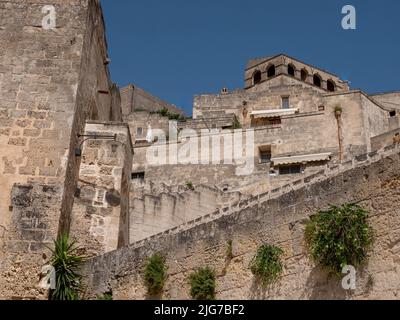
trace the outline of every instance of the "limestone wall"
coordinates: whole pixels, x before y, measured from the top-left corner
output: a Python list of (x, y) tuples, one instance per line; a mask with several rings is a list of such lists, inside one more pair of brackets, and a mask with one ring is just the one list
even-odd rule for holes
[[(161, 252), (167, 255), (168, 277), (163, 296), (166, 299), (189, 299), (189, 290), (188, 275), (199, 266), (210, 266), (217, 271), (217, 299), (346, 299), (397, 299), (400, 288), (399, 252), (400, 234), (400, 199), (399, 195), (400, 177), (398, 173), (400, 168), (399, 146), (393, 145), (378, 153), (371, 153), (344, 164), (339, 168), (330, 168), (331, 175), (326, 172), (277, 190), (241, 202), (234, 208), (225, 208), (196, 223), (188, 224), (114, 252), (95, 258), (88, 262), (84, 271), (88, 294), (93, 296), (111, 290), (116, 299), (142, 299), (146, 298), (141, 272), (145, 258), (155, 252)], [(371, 252), (368, 265), (358, 271), (357, 290), (352, 292), (344, 291), (337, 279), (328, 277), (326, 272), (316, 267), (310, 261), (304, 247), (303, 234), (305, 223), (310, 215), (333, 204), (340, 204), (348, 202), (356, 202), (370, 211), (370, 222), (376, 233), (375, 243)], [(259, 245), (266, 242), (281, 246), (285, 252), (283, 275), (276, 284), (264, 290), (258, 286), (249, 270), (249, 263)], [(226, 253), (229, 241), (233, 241), (233, 259), (229, 260)]]
[(130, 172), (132, 165), (132, 146), (127, 125), (119, 123), (110, 123), (88, 122), (85, 128), (85, 135), (116, 136), (115, 140), (97, 140), (89, 139), (82, 144), (82, 162), (80, 167), (79, 178), (72, 215), (71, 237), (76, 238), (79, 244), (85, 246), (86, 254), (91, 256), (114, 250), (121, 246), (128, 244), (129, 216), (129, 200)]

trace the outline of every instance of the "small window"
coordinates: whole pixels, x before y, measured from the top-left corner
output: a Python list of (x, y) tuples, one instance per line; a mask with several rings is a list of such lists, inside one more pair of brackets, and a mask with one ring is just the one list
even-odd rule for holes
[(320, 111), (325, 111), (325, 106), (319, 106), (318, 109)]
[(301, 71), (301, 80), (303, 81), (307, 81), (308, 75), (308, 74), (307, 70), (303, 69)]
[(136, 135), (139, 136), (139, 137), (143, 135), (143, 128), (141, 127), (137, 127), (136, 131)]
[(279, 167), (279, 173), (280, 175), (291, 174), (297, 174), (301, 173), (301, 165), (294, 165), (292, 166), (285, 166)]
[(289, 64), (288, 67), (288, 73), (289, 75), (294, 77), (295, 75), (295, 69), (293, 65), (291, 64)]
[(260, 162), (263, 164), (270, 163), (271, 161), (271, 151), (269, 150), (260, 150)]
[(262, 78), (262, 76), (261, 71), (256, 71), (253, 76), (253, 85), (259, 84), (261, 82)]
[(276, 72), (275, 67), (276, 66), (272, 65), (270, 66), (269, 66), (267, 70), (267, 74), (268, 78), (275, 76)]
[(390, 117), (395, 117), (396, 115), (396, 111), (392, 111), (389, 113)]
[(334, 92), (335, 91), (335, 87), (336, 87), (334, 82), (332, 80), (328, 80), (327, 83), (327, 90), (331, 92)]
[(145, 172), (134, 172), (136, 173), (132, 173), (132, 180), (144, 180), (145, 178)]
[(285, 109), (289, 109), (290, 107), (290, 102), (289, 97), (282, 97), (282, 108)]
[(313, 82), (315, 86), (320, 87), (321, 87), (322, 80), (320, 76), (318, 75), (314, 75), (313, 78)]

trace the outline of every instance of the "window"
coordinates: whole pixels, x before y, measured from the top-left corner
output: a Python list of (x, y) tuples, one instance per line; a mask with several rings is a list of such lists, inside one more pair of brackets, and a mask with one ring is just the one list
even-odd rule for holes
[(261, 71), (256, 71), (253, 76), (253, 85), (255, 85), (261, 82), (262, 76)]
[(262, 147), (264, 148), (260, 148), (260, 163), (264, 164), (272, 162), (271, 161), (271, 151), (270, 147)]
[(390, 117), (395, 117), (396, 115), (396, 111), (392, 111), (389, 113)]
[(134, 180), (144, 180), (145, 178), (145, 172), (134, 172), (136, 173), (132, 173), (131, 178)]
[(288, 73), (289, 75), (294, 77), (295, 75), (295, 67), (291, 64), (289, 64), (288, 67)]
[(308, 75), (308, 74), (307, 70), (303, 69), (301, 71), (301, 80), (303, 81), (307, 81)]
[(293, 165), (291, 166), (285, 166), (279, 167), (279, 173), (280, 175), (291, 174), (297, 174), (301, 173), (301, 165)]
[(335, 87), (336, 87), (334, 82), (332, 80), (328, 80), (327, 83), (327, 90), (331, 92), (334, 92), (335, 91)]
[(325, 106), (319, 106), (318, 109), (318, 111), (325, 111)]
[(313, 84), (318, 87), (321, 87), (321, 83), (322, 81), (320, 76), (316, 74), (316, 75), (313, 76)]
[(274, 65), (270, 65), (272, 66), (269, 66), (267, 70), (267, 74), (268, 78), (275, 76), (276, 72), (275, 70), (275, 66)]
[(143, 128), (141, 127), (137, 127), (136, 131), (136, 135), (139, 136), (139, 137), (143, 135)]
[(284, 109), (288, 109), (290, 108), (290, 104), (289, 97), (282, 97), (282, 108)]

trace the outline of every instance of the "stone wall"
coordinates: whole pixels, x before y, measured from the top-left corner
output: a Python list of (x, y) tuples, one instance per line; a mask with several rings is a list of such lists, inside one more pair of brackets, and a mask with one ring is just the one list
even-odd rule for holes
[[(368, 154), (351, 162), (343, 164), (342, 168), (331, 169), (332, 175), (317, 175), (299, 183), (241, 202), (234, 208), (226, 208), (216, 213), (216, 217), (207, 217), (198, 223), (171, 230), (162, 234), (88, 261), (84, 270), (88, 294), (92, 296), (112, 290), (115, 299), (146, 299), (146, 292), (141, 274), (144, 259), (155, 252), (161, 252), (167, 255), (168, 277), (163, 296), (164, 299), (188, 299), (190, 290), (187, 276), (199, 266), (210, 266), (217, 271), (217, 299), (335, 299), (398, 299), (400, 284), (399, 255), (400, 231), (400, 178), (399, 174), (400, 164), (399, 146), (392, 145), (381, 152)], [(313, 265), (305, 251), (303, 235), (305, 223), (310, 215), (333, 204), (355, 202), (370, 211), (370, 222), (375, 231), (375, 243), (369, 257), (369, 263), (358, 271), (357, 289), (351, 292), (343, 290), (338, 279), (327, 276), (326, 272)], [(265, 289), (260, 288), (249, 270), (249, 263), (259, 246), (265, 242), (281, 246), (285, 250), (284, 265), (284, 273), (277, 283)], [(233, 243), (233, 259), (227, 259), (228, 241)]]
[[(111, 82), (107, 64), (107, 48), (102, 11), (98, 0), (56, 0), (51, 2), (56, 11), (56, 28), (52, 30), (42, 29), (42, 20), (46, 14), (42, 13), (42, 8), (50, 3), (43, 0), (14, 0), (10, 1), (0, 0), (0, 7), (0, 155), (0, 213), (0, 260), (12, 263), (11, 269), (19, 271), (10, 274), (10, 265), (0, 265), (0, 297), (31, 297), (30, 289), (37, 293), (35, 288), (39, 275), (37, 271), (40, 266), (36, 254), (30, 249), (33, 245), (21, 244), (20, 249), (26, 248), (17, 254), (7, 250), (9, 246), (20, 241), (17, 233), (11, 231), (18, 227), (15, 210), (12, 203), (14, 188), (20, 184), (28, 189), (33, 188), (38, 184), (47, 186), (48, 190), (57, 189), (57, 194), (52, 196), (52, 205), (42, 209), (49, 218), (46, 223), (45, 237), (35, 228), (30, 236), (42, 244), (57, 238), (57, 232), (69, 232), (72, 208), (80, 164), (74, 153), (75, 147), (79, 146), (79, 134), (83, 134), (85, 121), (89, 119), (107, 120), (120, 117), (118, 90)], [(20, 266), (27, 262), (32, 263), (32, 268), (29, 272), (29, 282), (20, 282), (26, 269)], [(45, 191), (41, 196), (39, 191), (33, 194), (39, 199), (35, 203), (48, 200)], [(20, 283), (25, 286), (21, 291)], [(9, 291), (13, 286), (15, 290)]]
[(122, 106), (123, 115), (126, 116), (135, 111), (142, 111), (155, 112), (160, 110), (164, 108), (168, 109), (171, 113), (175, 113), (183, 115), (183, 111), (174, 105), (167, 102), (159, 98), (152, 95), (140, 88), (131, 84), (121, 89)]
[(128, 126), (121, 123), (110, 123), (88, 122), (85, 128), (85, 135), (94, 135), (111, 137), (115, 135), (115, 139), (102, 139), (94, 140), (87, 136), (88, 140), (83, 143), (82, 162), (80, 167), (79, 178), (72, 214), (71, 236), (77, 239), (79, 244), (84, 245), (87, 255), (91, 256), (114, 250), (129, 243), (128, 237), (129, 223), (129, 196), (130, 176), (132, 164), (132, 146)]

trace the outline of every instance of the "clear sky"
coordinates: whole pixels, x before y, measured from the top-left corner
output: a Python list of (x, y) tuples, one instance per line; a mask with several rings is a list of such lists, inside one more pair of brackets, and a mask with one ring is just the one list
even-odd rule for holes
[[(223, 86), (232, 89), (243, 87), (244, 68), (248, 59), (284, 53), (332, 72), (345, 80), (351, 81), (351, 88), (360, 88), (369, 93), (373, 93), (400, 90), (400, 0), (273, 0), (102, 0), (106, 23), (109, 50), (112, 61), (110, 65), (113, 80), (121, 87), (132, 83), (167, 101), (185, 109), (187, 114), (191, 114), (193, 95), (204, 93), (218, 93)], [(347, 4), (355, 6), (357, 13), (357, 30), (345, 30), (341, 28), (342, 7)]]

